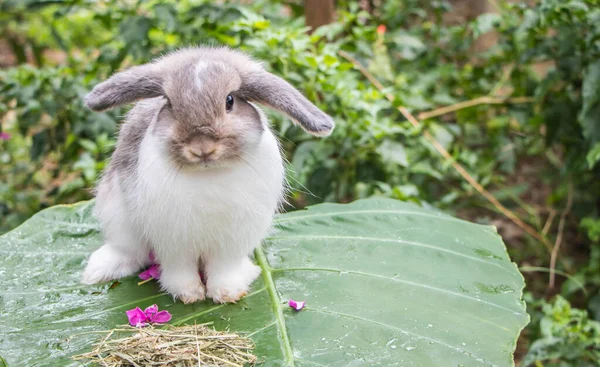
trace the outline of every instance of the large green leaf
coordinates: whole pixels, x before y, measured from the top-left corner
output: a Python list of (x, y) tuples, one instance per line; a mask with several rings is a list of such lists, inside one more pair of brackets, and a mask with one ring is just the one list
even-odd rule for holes
[[(92, 203), (55, 207), (41, 212), (20, 227), (0, 238), (0, 249), (3, 259), (0, 263), (0, 352), (10, 366), (52, 366), (72, 364), (68, 356), (88, 350), (96, 336), (86, 334), (67, 340), (73, 334), (109, 329), (126, 322), (125, 310), (155, 303), (172, 313), (174, 324), (213, 321), (216, 328), (251, 334), (257, 345), (256, 353), (264, 359), (267, 366), (293, 365), (298, 366), (510, 366), (517, 336), (529, 319), (521, 298), (524, 281), (514, 264), (510, 262), (500, 238), (494, 228), (470, 223), (410, 204), (386, 199), (369, 199), (346, 205), (324, 204), (279, 216), (276, 221), (279, 229), (255, 255), (264, 274), (246, 298), (236, 305), (216, 305), (210, 302), (185, 305), (160, 292), (155, 282), (138, 286), (134, 277), (122, 280), (121, 284), (111, 289), (110, 285), (84, 286), (78, 283), (87, 256), (101, 242), (96, 221), (91, 216)], [(284, 304), (290, 298), (307, 301), (307, 308), (295, 313)]]

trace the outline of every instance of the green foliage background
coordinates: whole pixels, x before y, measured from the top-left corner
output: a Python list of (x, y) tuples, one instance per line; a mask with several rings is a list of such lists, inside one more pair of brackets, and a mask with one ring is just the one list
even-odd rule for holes
[[(343, 202), (376, 195), (432, 205), (466, 218), (498, 224), (514, 259), (528, 269), (547, 270), (550, 256), (541, 244), (519, 232), (468, 184), (423, 138), (423, 130), (429, 131), (484, 187), (552, 242), (563, 232), (559, 268), (572, 274), (556, 288), (548, 289), (546, 273), (528, 272), (529, 305), (534, 321), (522, 336), (520, 355), (528, 353), (523, 362), (560, 366), (586, 361), (592, 366), (600, 350), (597, 321), (600, 317), (600, 136), (600, 2), (596, 0), (540, 0), (530, 4), (493, 2), (498, 10), (456, 25), (444, 20), (452, 5), (446, 1), (388, 0), (369, 13), (361, 10), (357, 1), (337, 1), (337, 20), (309, 35), (303, 21), (301, 1), (216, 2), (199, 0), (161, 1), (6, 0), (0, 4), (0, 25), (4, 51), (15, 58), (0, 73), (0, 130), (11, 137), (0, 140), (0, 233), (16, 226), (35, 212), (50, 205), (86, 199), (114, 144), (114, 134), (124, 110), (93, 114), (82, 106), (82, 98), (91, 87), (112, 73), (183, 45), (204, 44), (236, 46), (265, 61), (266, 67), (290, 81), (337, 120), (337, 129), (329, 139), (318, 139), (308, 136), (281, 115), (269, 113), (289, 159), (289, 180), (294, 189), (292, 203), (297, 207), (324, 201)], [(532, 97), (532, 103), (485, 104), (429, 119), (417, 130), (394, 108), (401, 104), (416, 113), (488, 95), (495, 97)], [(363, 63), (397, 99), (394, 105), (337, 52), (346, 51)], [(499, 38), (492, 47), (479, 52), (475, 40), (493, 30)], [(574, 202), (560, 230), (559, 220), (571, 194)], [(387, 26), (385, 34), (376, 33), (380, 23)], [(563, 297), (546, 304), (558, 291)]]

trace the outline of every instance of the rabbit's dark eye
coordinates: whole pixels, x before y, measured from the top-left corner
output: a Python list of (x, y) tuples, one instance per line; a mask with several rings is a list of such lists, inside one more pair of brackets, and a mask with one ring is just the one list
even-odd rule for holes
[(229, 112), (232, 110), (234, 103), (234, 99), (232, 95), (231, 94), (226, 97), (226, 111)]

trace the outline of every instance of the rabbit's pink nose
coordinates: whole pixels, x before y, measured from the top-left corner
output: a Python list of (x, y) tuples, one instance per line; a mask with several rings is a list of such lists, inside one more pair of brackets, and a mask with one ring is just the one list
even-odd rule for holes
[(188, 147), (188, 153), (192, 156), (205, 160), (207, 160), (216, 150), (216, 146), (214, 145), (203, 145), (198, 147), (192, 146), (193, 147)]

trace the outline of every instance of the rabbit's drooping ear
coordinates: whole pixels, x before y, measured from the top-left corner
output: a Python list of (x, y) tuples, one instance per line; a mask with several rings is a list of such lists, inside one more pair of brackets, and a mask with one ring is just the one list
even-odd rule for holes
[(140, 66), (136, 66), (122, 72), (117, 73), (107, 80), (95, 86), (93, 90), (85, 98), (85, 102), (86, 106), (95, 111), (102, 111), (116, 107), (120, 105), (131, 103), (141, 99), (156, 97), (164, 94), (162, 85), (163, 83), (162, 79), (156, 71), (156, 66), (152, 64), (148, 64)]
[(319, 109), (307, 99), (297, 90), (286, 81), (274, 75), (263, 70), (252, 72), (243, 79), (242, 91), (244, 95), (248, 100), (269, 106), (286, 114), (298, 122), (303, 129), (311, 134), (319, 136), (326, 136), (331, 133), (335, 125), (333, 119)]

